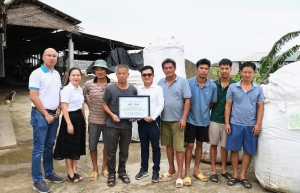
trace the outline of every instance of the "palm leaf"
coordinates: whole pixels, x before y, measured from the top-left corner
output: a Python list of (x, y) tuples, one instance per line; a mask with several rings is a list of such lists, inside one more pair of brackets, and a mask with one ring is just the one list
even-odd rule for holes
[(300, 45), (296, 45), (286, 51), (282, 54), (278, 56), (275, 57), (274, 60), (269, 67), (268, 71), (265, 73), (262, 79), (264, 80), (265, 79), (269, 76), (269, 74), (274, 72), (278, 69), (281, 64), (283, 64), (286, 59), (294, 54), (300, 47)]
[(275, 60), (276, 55), (285, 44), (285, 43), (294, 38), (299, 36), (300, 35), (300, 31), (296, 31), (294, 32), (290, 32), (283, 36), (275, 43), (267, 56), (262, 58), (260, 62), (261, 66), (260, 67), (260, 71), (263, 73), (267, 71), (268, 71), (268, 66), (274, 62)]

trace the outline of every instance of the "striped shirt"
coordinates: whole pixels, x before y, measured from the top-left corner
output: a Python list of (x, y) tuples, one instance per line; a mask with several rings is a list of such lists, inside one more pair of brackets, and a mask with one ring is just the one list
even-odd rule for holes
[(98, 85), (100, 84), (97, 84), (97, 77), (95, 77), (95, 78), (86, 82), (83, 88), (83, 96), (88, 95), (90, 105), (89, 106), (89, 112), (88, 121), (89, 123), (98, 124), (106, 124), (108, 115), (107, 114), (104, 110), (102, 104), (103, 103), (102, 98), (106, 88), (109, 84), (115, 83), (115, 81), (111, 80), (107, 77), (107, 83), (103, 88)]

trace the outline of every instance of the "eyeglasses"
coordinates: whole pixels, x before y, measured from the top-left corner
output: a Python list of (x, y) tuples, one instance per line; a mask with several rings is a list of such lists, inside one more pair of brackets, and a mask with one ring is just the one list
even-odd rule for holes
[(148, 77), (146, 76), (150, 77), (154, 75), (151, 73), (147, 74), (142, 74), (142, 77)]
[(56, 55), (46, 54), (48, 55), (43, 55), (49, 57), (49, 58), (53, 57), (51, 58), (57, 58), (57, 55)]

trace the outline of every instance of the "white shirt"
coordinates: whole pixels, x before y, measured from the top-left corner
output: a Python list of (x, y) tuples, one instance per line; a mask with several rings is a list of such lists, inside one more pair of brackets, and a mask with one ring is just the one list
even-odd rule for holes
[[(53, 72), (49, 71), (43, 64), (41, 67), (33, 71), (30, 76), (29, 81), (29, 90), (37, 90), (38, 92), (38, 96), (45, 109), (56, 110), (59, 106), (59, 95), (61, 88), (61, 81), (59, 73), (55, 70), (53, 70)], [(34, 103), (30, 103), (32, 104), (30, 105), (34, 107)]]
[(62, 89), (60, 93), (61, 101), (62, 102), (68, 103), (68, 111), (75, 111), (82, 108), (82, 104), (84, 103), (84, 98), (82, 89), (78, 84), (78, 88), (75, 87), (71, 84), (73, 83), (70, 83)]
[(160, 86), (153, 84), (148, 88), (147, 88), (143, 85), (144, 86), (139, 86), (137, 87), (138, 95), (146, 95), (150, 96), (150, 117), (154, 120), (160, 115), (164, 107), (164, 97), (162, 88)]

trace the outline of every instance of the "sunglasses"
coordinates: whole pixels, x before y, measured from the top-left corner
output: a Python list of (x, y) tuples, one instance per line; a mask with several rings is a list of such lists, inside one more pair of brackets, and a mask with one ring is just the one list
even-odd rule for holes
[(151, 73), (147, 74), (142, 74), (142, 77), (148, 77), (146, 76), (150, 77), (154, 75)]

